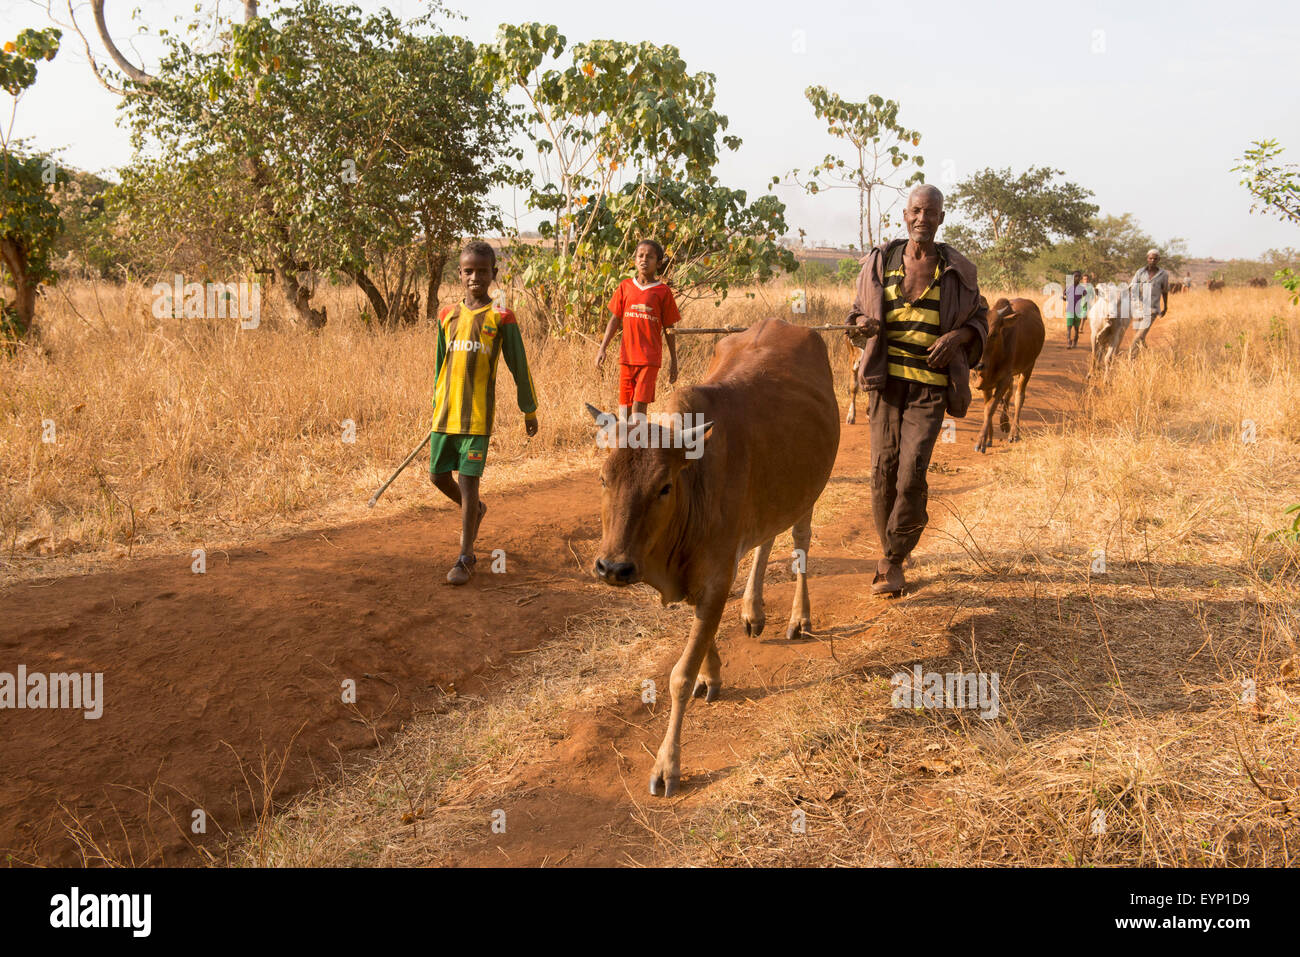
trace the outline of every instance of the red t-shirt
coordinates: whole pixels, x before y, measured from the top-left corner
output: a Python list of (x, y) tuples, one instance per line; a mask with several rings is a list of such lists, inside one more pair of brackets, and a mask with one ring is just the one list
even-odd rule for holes
[(615, 316), (623, 320), (620, 360), (622, 364), (660, 367), (662, 358), (662, 331), (680, 321), (680, 315), (670, 288), (659, 280), (644, 288), (634, 278), (629, 277), (620, 284), (608, 306)]

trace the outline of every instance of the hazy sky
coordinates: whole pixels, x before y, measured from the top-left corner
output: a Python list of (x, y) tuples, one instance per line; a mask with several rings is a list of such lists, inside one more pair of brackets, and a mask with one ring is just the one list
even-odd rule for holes
[[(479, 41), (491, 40), (499, 22), (552, 21), (571, 42), (599, 37), (676, 44), (690, 68), (717, 75), (717, 104), (745, 145), (725, 158), (719, 170), (722, 183), (760, 193), (772, 176), (815, 163), (836, 147), (802, 95), (806, 87), (817, 83), (856, 101), (874, 92), (901, 102), (900, 122), (920, 130), (928, 180), (942, 187), (983, 167), (1051, 165), (1094, 192), (1103, 213), (1131, 213), (1159, 242), (1182, 236), (1193, 256), (1253, 257), (1269, 247), (1300, 246), (1300, 229), (1249, 211), (1250, 199), (1230, 168), (1253, 139), (1274, 137), (1288, 147), (1288, 159), (1300, 163), (1300, 23), (1293, 5), (1281, 2), (1076, 2), (878, 2), (801, 4), (760, 0), (745, 5), (657, 0), (653, 3), (498, 0), (464, 7), (468, 20), (453, 27)], [(116, 98), (93, 82), (75, 34), (19, 105), (15, 132), (44, 148), (66, 147), (65, 160), (76, 166), (105, 172), (129, 160), (128, 133), (116, 126)], [(812, 240), (856, 241), (856, 199), (846, 191), (807, 197), (792, 187), (779, 187), (792, 229), (803, 226)], [(131, 35), (130, 9), (140, 5), (146, 22), (165, 26), (173, 14), (193, 10), (192, 3), (124, 0), (109, 4), (109, 22), (119, 39)], [(43, 5), (25, 0), (0, 0), (0, 35), (9, 40), (22, 27), (48, 25)], [(386, 6), (405, 15), (422, 9), (418, 0), (394, 0)]]

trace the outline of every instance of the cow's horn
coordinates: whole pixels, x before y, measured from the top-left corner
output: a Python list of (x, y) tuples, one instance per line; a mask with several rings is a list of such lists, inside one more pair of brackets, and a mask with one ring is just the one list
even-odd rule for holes
[(680, 441), (681, 447), (688, 448), (693, 448), (704, 439), (708, 431), (712, 428), (713, 424), (710, 420), (688, 429), (682, 430), (680, 434)]
[(586, 409), (598, 425), (604, 426), (608, 421), (612, 414), (603, 412), (598, 409), (589, 403), (584, 403)]

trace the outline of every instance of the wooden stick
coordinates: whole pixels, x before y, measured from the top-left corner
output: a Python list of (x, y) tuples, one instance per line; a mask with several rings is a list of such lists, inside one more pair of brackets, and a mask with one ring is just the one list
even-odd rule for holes
[[(698, 327), (684, 328), (671, 328), (671, 335), (706, 334), (726, 334), (746, 331), (750, 327), (734, 326), (727, 327), (714, 327), (702, 328)], [(845, 331), (854, 327), (847, 324), (812, 326), (798, 326), (802, 328), (821, 332), (838, 331)]]
[(373, 508), (380, 497), (391, 484), (431, 440), (431, 432), (423, 438), (421, 442), (407, 457), (392, 475), (372, 496), (367, 504), (368, 508)]

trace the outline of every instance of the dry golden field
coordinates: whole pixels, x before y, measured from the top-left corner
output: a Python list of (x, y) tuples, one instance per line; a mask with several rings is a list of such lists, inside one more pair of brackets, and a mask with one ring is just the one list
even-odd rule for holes
[[(352, 290), (329, 289), (322, 295), (332, 321), (319, 335), (282, 323), (274, 297), (268, 297), (259, 329), (240, 331), (234, 323), (153, 318), (149, 288), (70, 282), (50, 290), (43, 304), (41, 347), (24, 346), (0, 360), (5, 385), (0, 420), (0, 469), (4, 492), (0, 513), (0, 582), (83, 569), (104, 558), (147, 555), (193, 543), (215, 547), (295, 528), (329, 525), (365, 515), (365, 501), (420, 439), (430, 418), (436, 332), (426, 325), (375, 333), (360, 321), (361, 297)], [(593, 366), (598, 341), (578, 338), (562, 341), (529, 338), (530, 364), (541, 395), (541, 433), (530, 441), (524, 434), (508, 371), (500, 371), (497, 422), (492, 442), (492, 484), (503, 488), (595, 462), (590, 422), (582, 402), (608, 407), (616, 402), (617, 364), (611, 360), (600, 380)], [(738, 292), (719, 310), (710, 302), (683, 307), (687, 324), (746, 324), (760, 316), (788, 312), (783, 286)], [(385, 494), (385, 505), (427, 501), (434, 492), (414, 464)], [(683, 338), (682, 370), (702, 368), (713, 338)], [(824, 292), (811, 294), (809, 320), (842, 319), (849, 297), (832, 308)], [(355, 422), (355, 443), (343, 442), (346, 420)], [(46, 423), (53, 423), (53, 442), (45, 442)]]
[[(909, 574), (929, 584), (914, 597), (880, 607), (846, 574), (813, 577), (814, 616), (826, 636), (770, 684), (689, 714), (687, 763), (702, 761), (705, 736), (728, 742), (705, 786), (674, 803), (651, 802), (634, 774), (580, 809), (623, 864), (1274, 865), (1300, 862), (1300, 545), (1279, 534), (1300, 491), (1300, 313), (1277, 288), (1176, 296), (1149, 353), (1060, 400), (1068, 407), (1011, 449), (959, 468), (951, 493), (932, 496), (931, 529)], [(199, 542), (210, 546), (365, 517), (366, 498), (414, 444), (428, 419), (434, 337), (425, 327), (376, 334), (359, 324), (352, 292), (333, 292), (330, 327), (317, 336), (267, 318), (255, 332), (150, 317), (146, 291), (72, 284), (48, 298), (43, 346), (2, 358), (6, 402), (0, 428), (4, 576), (11, 582), (52, 575)], [(641, 675), (662, 675), (680, 648), (690, 614), (635, 591), (616, 593), (534, 653), (506, 662), (485, 695), (461, 697), (411, 723), (374, 753), (286, 807), (271, 802), (228, 843), (223, 863), (284, 865), (502, 863), (481, 826), (503, 795), (527, 796), (531, 763), (590, 735), (622, 733), (616, 748), (641, 746), (626, 717)], [(541, 477), (594, 469), (598, 457), (581, 403), (612, 404), (614, 377), (594, 378), (594, 342), (530, 340), (527, 346), (542, 399), (540, 435), (527, 442), (504, 369), (487, 489), (520, 489)], [(1005, 712), (999, 720), (890, 708), (890, 676), (915, 660), (932, 669), (1000, 672)], [(874, 557), (871, 537), (830, 531), (862, 528), (863, 487), (847, 478), (829, 486), (818, 507), (811, 573), (828, 550), (846, 565)], [(784, 287), (687, 310), (687, 325), (741, 324), (784, 311)], [(425, 475), (415, 466), (388, 491), (389, 512), (434, 499)], [(847, 289), (814, 297), (810, 321), (835, 321), (848, 307)], [(682, 346), (683, 381), (700, 374), (710, 340), (703, 336)], [(742, 638), (723, 650), (727, 669), (747, 660)], [(807, 833), (791, 834), (791, 807), (806, 815)], [(341, 442), (343, 420), (356, 422), (356, 444)], [(57, 441), (41, 442), (42, 420), (55, 422)]]

